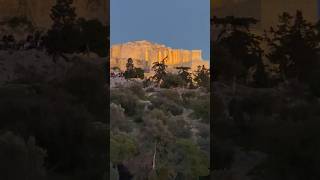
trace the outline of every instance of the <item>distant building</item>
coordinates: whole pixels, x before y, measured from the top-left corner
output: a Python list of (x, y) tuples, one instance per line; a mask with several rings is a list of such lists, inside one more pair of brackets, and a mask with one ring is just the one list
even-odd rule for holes
[(128, 59), (132, 58), (134, 62), (134, 66), (141, 68), (145, 71), (143, 72), (149, 73), (152, 69), (153, 63), (165, 59), (166, 65), (168, 65), (168, 70), (172, 70), (177, 66), (184, 66), (191, 67), (193, 70), (197, 68), (198, 65), (204, 65), (209, 68), (209, 62), (202, 59), (202, 50), (194, 50), (174, 49), (161, 44), (158, 44), (151, 42), (143, 40), (144, 41), (139, 41), (129, 42), (121, 44), (116, 44), (111, 46), (110, 53), (110, 68), (117, 67), (124, 71)]

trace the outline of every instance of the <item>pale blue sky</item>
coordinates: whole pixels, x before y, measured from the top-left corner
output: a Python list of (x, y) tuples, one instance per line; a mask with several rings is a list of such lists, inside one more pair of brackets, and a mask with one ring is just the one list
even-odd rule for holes
[(174, 48), (189, 49), (201, 49), (203, 52), (203, 58), (209, 60), (210, 48), (210, 0), (111, 0), (110, 4), (111, 27), (110, 25), (111, 44), (123, 43), (125, 42), (139, 40), (147, 40)]

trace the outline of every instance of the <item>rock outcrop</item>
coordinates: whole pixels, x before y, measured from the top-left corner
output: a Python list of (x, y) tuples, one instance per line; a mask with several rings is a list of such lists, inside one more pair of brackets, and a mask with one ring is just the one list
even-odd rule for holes
[[(29, 21), (31, 21), (35, 26), (43, 28), (48, 28), (51, 24), (50, 14), (51, 8), (56, 2), (56, 0), (0, 0), (0, 21), (10, 18), (15, 17), (27, 17)], [(109, 10), (108, 12), (109, 4), (109, 0), (74, 0), (74, 7), (76, 8), (76, 12), (79, 17), (83, 17), (89, 19), (100, 19), (103, 23), (107, 23), (109, 18)]]
[(160, 61), (166, 57), (167, 57), (166, 62), (169, 70), (173, 70), (177, 66), (184, 66), (191, 67), (193, 71), (200, 65), (204, 65), (209, 68), (209, 61), (204, 61), (202, 58), (202, 50), (191, 50), (175, 49), (168, 47), (164, 45), (154, 43), (147, 41), (136, 41), (134, 42), (130, 42), (122, 44), (117, 44), (112, 46), (110, 52), (111, 57), (110, 58), (110, 67), (118, 67), (122, 70), (125, 70), (127, 61), (128, 58), (132, 58), (136, 67), (144, 68), (145, 72), (150, 72), (153, 62)]

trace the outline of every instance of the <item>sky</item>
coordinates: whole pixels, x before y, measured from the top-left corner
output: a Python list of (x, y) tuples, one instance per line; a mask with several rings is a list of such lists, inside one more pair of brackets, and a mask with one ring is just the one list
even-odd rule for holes
[(146, 40), (165, 45), (172, 48), (193, 50), (198, 49), (202, 50), (203, 58), (209, 60), (210, 50), (210, 0), (110, 0), (110, 24), (111, 22), (110, 29), (111, 45), (114, 44), (122, 43), (139, 40)]

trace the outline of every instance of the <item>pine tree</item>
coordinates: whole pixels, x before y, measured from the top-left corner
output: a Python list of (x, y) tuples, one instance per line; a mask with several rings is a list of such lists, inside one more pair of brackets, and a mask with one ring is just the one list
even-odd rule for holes
[(266, 39), (271, 49), (270, 53), (266, 55), (270, 60), (272, 62), (279, 65), (279, 69), (282, 80), (296, 79), (300, 80), (307, 81), (313, 78), (313, 72), (318, 69), (318, 53), (320, 49), (319, 42), (319, 30), (316, 29), (314, 25), (306, 21), (303, 17), (302, 12), (298, 11), (294, 17), (287, 13), (283, 13), (279, 18), (279, 23), (277, 28), (270, 28), (270, 35), (266, 37)]
[(198, 87), (203, 87), (209, 89), (210, 87), (210, 73), (209, 69), (205, 68), (204, 64), (202, 67), (200, 66), (199, 65), (197, 70), (196, 70), (194, 75), (195, 75), (194, 81), (197, 83)]
[(57, 0), (55, 5), (52, 7), (50, 16), (53, 22), (51, 29), (47, 33), (46, 37), (44, 39), (44, 44), (49, 54), (53, 56), (54, 63), (58, 57), (63, 57), (66, 61), (68, 58), (63, 54), (68, 53), (72, 53), (79, 52), (84, 41), (81, 38), (81, 32), (79, 27), (76, 23), (76, 16), (75, 9), (72, 5), (73, 1), (71, 0)]
[(152, 69), (155, 71), (154, 77), (153, 75), (152, 79), (156, 81), (155, 82), (159, 85), (164, 78), (166, 76), (167, 72), (166, 70), (167, 66), (165, 63), (165, 62), (166, 57), (164, 60), (163, 58), (163, 60), (159, 62), (154, 62), (153, 65)]
[(124, 72), (124, 76), (126, 79), (135, 78), (135, 69), (134, 64), (132, 58), (129, 58), (127, 61), (126, 67), (126, 71)]
[[(226, 63), (225, 59), (221, 60), (220, 57), (215, 56), (217, 60), (213, 61), (215, 69), (217, 69), (221, 75), (234, 76), (232, 77), (225, 77), (229, 79), (234, 79), (231, 81), (240, 81), (244, 82), (248, 79), (249, 73), (251, 68), (255, 67), (261, 60), (261, 54), (262, 50), (260, 44), (262, 37), (258, 36), (255, 34), (251, 33), (249, 28), (254, 25), (259, 21), (253, 18), (241, 18), (230, 16), (229, 17), (221, 18), (214, 17), (212, 20), (213, 24), (219, 31), (217, 38), (213, 42), (215, 46), (212, 51), (222, 50), (225, 51), (228, 55)], [(230, 70), (230, 65), (232, 65), (232, 72), (226, 72)], [(227, 69), (221, 69), (222, 67)], [(218, 77), (214, 77), (215, 79)]]
[(72, 8), (73, 0), (57, 0), (55, 5), (52, 7), (50, 16), (53, 21), (52, 29), (57, 29), (61, 30), (63, 27), (71, 25), (74, 25), (76, 18), (75, 8), (73, 6)]

